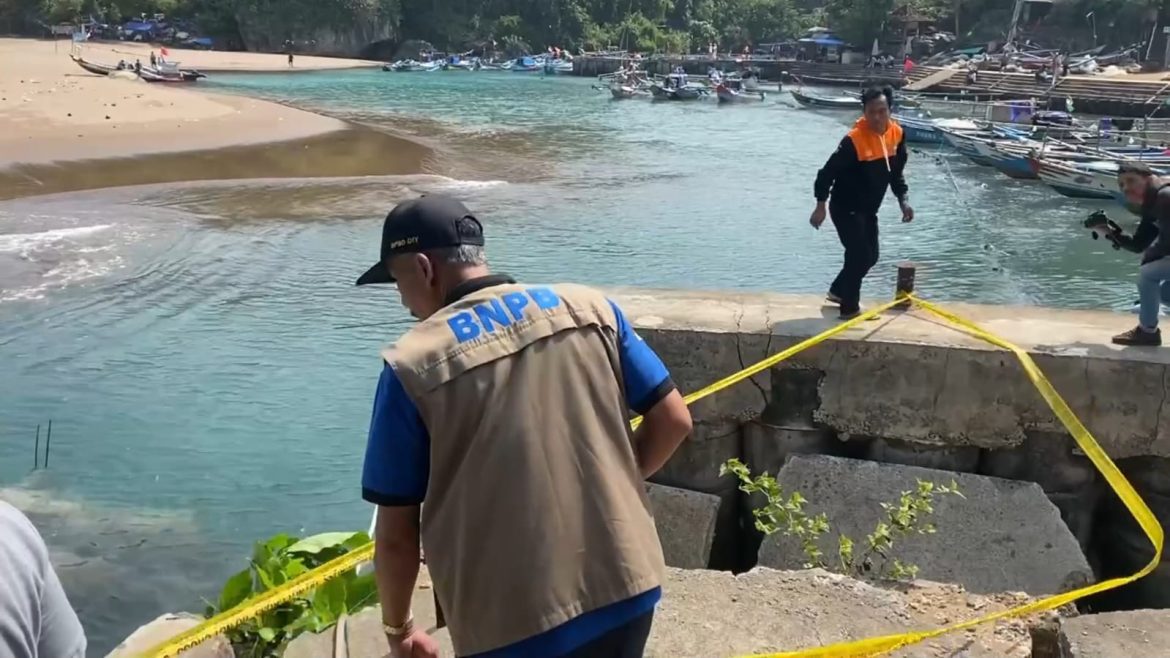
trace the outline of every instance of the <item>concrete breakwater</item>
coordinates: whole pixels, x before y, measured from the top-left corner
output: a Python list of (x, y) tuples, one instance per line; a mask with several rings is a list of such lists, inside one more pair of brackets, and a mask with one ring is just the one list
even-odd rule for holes
[[(1068, 591), (1091, 581), (1134, 573), (1153, 556), (1148, 542), (1026, 379), (1013, 355), (999, 351), (918, 311), (887, 313), (692, 406), (697, 429), (649, 489), (661, 538), (672, 569), (647, 655), (706, 657), (793, 650), (864, 637), (939, 627), (1019, 605), (1041, 595)], [(1160, 422), (1170, 390), (1170, 349), (1113, 349), (1102, 342), (1133, 319), (1116, 314), (955, 304), (949, 309), (1025, 348), (1164, 523), (1170, 511), (1170, 430)], [(818, 297), (624, 289), (611, 291), (640, 333), (663, 357), (683, 392), (692, 391), (837, 324)], [(719, 475), (719, 466), (734, 456), (758, 472), (776, 473), (785, 490), (805, 493), (811, 512), (826, 511), (837, 529), (855, 534), (873, 526), (872, 508), (920, 480), (957, 481), (966, 498), (936, 504), (937, 534), (907, 542), (897, 551), (920, 567), (925, 581), (888, 587), (816, 571), (774, 571), (800, 568), (803, 557), (782, 537), (763, 538), (753, 528), (751, 510), (757, 503)], [(1021, 658), (1159, 657), (1170, 638), (1170, 611), (1149, 610), (1080, 616), (1067, 607), (1059, 612), (1002, 622), (901, 650), (898, 656), (1011, 656)], [(285, 656), (380, 656), (384, 649), (376, 610), (363, 612), (324, 634), (302, 636), (289, 647)], [(1087, 602), (1091, 610), (1167, 607), (1167, 567), (1112, 597)], [(415, 613), (431, 613), (429, 584), (421, 584)], [(224, 646), (207, 643), (208, 656), (231, 655)]]
[[(750, 502), (730, 477), (719, 477), (719, 465), (734, 456), (758, 472), (777, 473), (792, 454), (825, 455), (1035, 483), (1055, 506), (1099, 578), (1133, 574), (1152, 558), (1149, 542), (1028, 381), (1013, 356), (917, 312), (891, 313), (798, 355), (762, 375), (692, 405), (696, 432), (654, 481), (716, 496), (721, 500), (709, 567), (741, 571), (761, 563), (760, 537), (752, 525)], [(949, 304), (949, 308), (1026, 349), (1165, 525), (1170, 519), (1170, 423), (1163, 422), (1170, 390), (1170, 350), (1117, 350), (1103, 342), (1133, 320), (1119, 314)], [(643, 337), (664, 357), (682, 391), (692, 391), (835, 324), (817, 297), (757, 294), (622, 290), (615, 293)], [(1164, 566), (1153, 575), (1096, 603), (1103, 608), (1170, 607), (1170, 567)]]

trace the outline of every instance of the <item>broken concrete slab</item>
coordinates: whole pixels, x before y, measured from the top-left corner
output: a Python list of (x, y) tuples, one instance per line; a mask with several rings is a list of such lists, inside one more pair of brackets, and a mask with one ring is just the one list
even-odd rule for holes
[[(973, 595), (959, 587), (921, 581), (887, 589), (819, 570), (784, 572), (761, 568), (739, 575), (716, 571), (669, 569), (645, 654), (647, 658), (727, 658), (765, 652), (791, 651), (865, 637), (936, 628), (1028, 603), (1030, 599), (1024, 594)], [(1051, 623), (1052, 615), (1042, 615), (990, 624), (901, 649), (891, 655), (900, 658), (1031, 658), (1033, 649), (1032, 628)], [(348, 619), (342, 632), (345, 642), (340, 651), (334, 647), (334, 631), (300, 637), (290, 645), (284, 656), (293, 658), (383, 658), (387, 649), (376, 607)], [(454, 655), (447, 631), (431, 633), (441, 646), (440, 657), (450, 658)], [(433, 619), (433, 606), (416, 596), (414, 607), (416, 619)]]
[[(176, 614), (165, 614), (138, 629), (108, 654), (106, 658), (137, 658), (162, 643), (197, 626), (205, 620), (201, 617), (186, 612)], [(225, 636), (219, 635), (179, 654), (177, 658), (234, 658), (234, 650)]]
[(1060, 623), (1060, 658), (1164, 658), (1170, 654), (1170, 610), (1139, 610), (1105, 613), (1062, 619)]
[[(649, 658), (720, 658), (805, 649), (843, 641), (941, 627), (1026, 603), (1031, 599), (1021, 594), (1002, 594), (988, 597), (970, 594), (958, 586), (919, 582), (895, 589), (885, 589), (821, 570), (784, 571), (759, 568), (739, 576), (724, 572), (670, 570), (645, 655)], [(1049, 618), (1042, 616), (990, 624), (902, 649), (889, 655), (904, 658), (1029, 658), (1032, 654), (1031, 627)]]
[[(799, 492), (809, 501), (805, 509), (810, 516), (825, 512), (832, 528), (820, 546), (825, 555), (836, 556), (839, 533), (854, 538), (859, 550), (884, 514), (880, 503), (896, 503), (902, 491), (915, 490), (918, 479), (947, 485), (954, 479), (965, 497), (937, 496), (931, 521), (937, 528), (937, 534), (908, 536), (897, 541), (892, 556), (919, 567), (919, 577), (938, 582), (957, 583), (976, 593), (1023, 591), (1036, 595), (1068, 591), (1092, 581), (1092, 573), (1076, 539), (1061, 520), (1060, 513), (1037, 484), (961, 473), (824, 456), (793, 455), (780, 473), (778, 480), (785, 493)], [(759, 565), (777, 568), (801, 568), (807, 560), (797, 540), (777, 533), (766, 538), (759, 552)]]
[(721, 501), (719, 496), (651, 483), (647, 483), (646, 490), (652, 506), (655, 521), (667, 566), (687, 569), (702, 569), (708, 567)]

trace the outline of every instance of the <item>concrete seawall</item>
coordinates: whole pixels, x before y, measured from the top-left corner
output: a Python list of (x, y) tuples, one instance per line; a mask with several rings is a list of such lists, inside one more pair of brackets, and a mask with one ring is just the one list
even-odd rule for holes
[[(718, 495), (722, 499), (710, 565), (715, 568), (745, 569), (755, 565), (760, 538), (752, 527), (748, 502), (732, 480), (718, 477), (719, 465), (731, 457), (741, 458), (755, 471), (777, 472), (791, 453), (824, 454), (1037, 482), (1056, 506), (1101, 578), (1133, 573), (1153, 555), (1147, 541), (1033, 387), (1013, 355), (965, 334), (922, 311), (889, 312), (692, 407), (697, 430), (655, 481), (662, 484)], [(1133, 317), (1119, 314), (945, 303), (947, 309), (1028, 350), (1049, 379), (1166, 525), (1170, 516), (1170, 349), (1120, 349), (1107, 344), (1109, 337), (1133, 325)], [(624, 289), (611, 291), (646, 341), (664, 358), (681, 390), (688, 393), (835, 325), (834, 310), (822, 308), (821, 298), (812, 296)], [(1112, 598), (1105, 607), (1170, 607), (1170, 566)]]

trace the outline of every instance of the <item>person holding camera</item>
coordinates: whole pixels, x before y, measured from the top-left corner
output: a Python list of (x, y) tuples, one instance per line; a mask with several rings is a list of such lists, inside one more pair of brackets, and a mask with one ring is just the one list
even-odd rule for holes
[(1129, 346), (1160, 346), (1162, 342), (1158, 323), (1161, 304), (1170, 304), (1170, 182), (1159, 178), (1148, 165), (1138, 162), (1125, 162), (1120, 165), (1118, 172), (1118, 184), (1128, 203), (1141, 208), (1141, 220), (1132, 237), (1120, 231), (1106, 232), (1105, 236), (1113, 243), (1114, 247), (1142, 254), (1139, 270), (1138, 286), (1140, 302), (1138, 327), (1112, 338), (1114, 344)]

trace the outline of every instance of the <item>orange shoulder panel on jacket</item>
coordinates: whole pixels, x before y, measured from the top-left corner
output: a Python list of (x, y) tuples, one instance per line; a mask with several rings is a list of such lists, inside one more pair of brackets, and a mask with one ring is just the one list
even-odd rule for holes
[(882, 136), (870, 130), (864, 118), (861, 118), (855, 125), (848, 134), (854, 146), (859, 162), (866, 162), (893, 158), (898, 146), (902, 139), (903, 130), (895, 121), (891, 120), (888, 129)]

